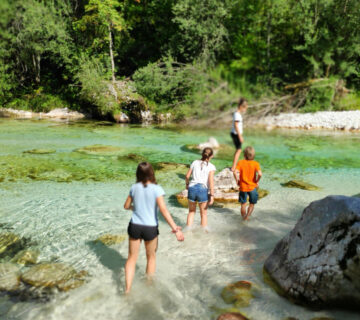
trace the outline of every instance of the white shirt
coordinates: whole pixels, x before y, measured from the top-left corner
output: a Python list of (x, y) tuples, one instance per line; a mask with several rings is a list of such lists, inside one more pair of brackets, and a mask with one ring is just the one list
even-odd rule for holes
[(238, 128), (240, 132), (240, 134), (243, 134), (243, 123), (242, 116), (240, 112), (237, 111), (233, 113), (233, 120), (231, 133), (237, 134), (237, 132), (235, 126), (237, 125)]
[(206, 187), (208, 188), (208, 183), (209, 173), (212, 171), (216, 171), (216, 167), (212, 164), (210, 162), (199, 160), (194, 160), (190, 167), (192, 170), (192, 177), (191, 181), (189, 185), (190, 187), (196, 184), (202, 184)]

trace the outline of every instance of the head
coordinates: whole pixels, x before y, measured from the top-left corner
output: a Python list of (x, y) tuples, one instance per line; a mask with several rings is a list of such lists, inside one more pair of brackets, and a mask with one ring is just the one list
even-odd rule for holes
[(247, 110), (248, 104), (246, 99), (242, 97), (239, 100), (237, 108), (239, 110), (237, 111), (244, 112)]
[(150, 163), (146, 162), (141, 162), (138, 166), (136, 172), (136, 182), (141, 182), (145, 185), (148, 181), (149, 182), (156, 184), (156, 180), (153, 168)]
[(213, 156), (213, 149), (209, 147), (205, 148), (204, 148), (202, 152), (202, 159), (200, 160), (205, 161), (209, 161)]
[(246, 160), (253, 160), (255, 157), (255, 149), (251, 146), (247, 146), (244, 151), (244, 156)]

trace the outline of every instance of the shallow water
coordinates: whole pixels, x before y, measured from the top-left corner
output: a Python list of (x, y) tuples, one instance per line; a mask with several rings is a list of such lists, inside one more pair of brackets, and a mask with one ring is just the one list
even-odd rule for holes
[[(152, 285), (148, 285), (143, 277), (146, 261), (143, 247), (139, 258), (132, 294), (126, 298), (123, 294), (124, 278), (123, 268), (127, 255), (127, 242), (108, 247), (93, 244), (92, 240), (105, 233), (125, 234), (131, 214), (123, 209), (123, 204), (132, 183), (137, 162), (125, 158), (130, 153), (141, 155), (153, 163), (164, 161), (188, 164), (199, 156), (186, 150), (183, 146), (204, 142), (210, 135), (216, 137), (220, 143), (231, 144), (229, 133), (223, 130), (180, 129), (175, 127), (107, 126), (89, 122), (75, 124), (41, 121), (23, 121), (2, 119), (0, 125), (0, 221), (13, 232), (32, 239), (40, 251), (39, 261), (57, 260), (71, 264), (78, 270), (86, 270), (90, 273), (89, 281), (80, 288), (64, 293), (56, 293), (49, 302), (21, 302), (8, 296), (0, 296), (0, 319), (215, 319), (219, 309), (231, 307), (222, 301), (219, 293), (226, 284), (240, 280), (248, 280), (257, 285), (258, 291), (250, 306), (239, 309), (252, 319), (281, 319), (291, 315), (305, 320), (317, 316), (327, 316), (337, 319), (358, 319), (358, 314), (336, 310), (313, 311), (292, 304), (278, 295), (263, 282), (262, 271), (263, 262), (280, 239), (291, 230), (307, 203), (331, 194), (353, 195), (360, 192), (360, 135), (330, 132), (278, 131), (267, 132), (250, 129), (245, 132), (246, 143), (255, 146), (264, 175), (260, 186), (270, 191), (270, 195), (258, 202), (250, 222), (243, 222), (237, 209), (211, 208), (208, 213), (211, 232), (207, 234), (198, 228), (185, 234), (185, 243), (178, 243), (164, 221), (160, 220), (160, 232), (156, 279)], [(185, 226), (187, 210), (178, 206), (171, 196), (183, 188), (185, 171), (181, 168), (171, 172), (157, 171), (158, 182), (164, 187), (168, 206), (178, 224)], [(74, 149), (96, 144), (120, 147), (117, 153), (97, 156), (78, 153)], [(296, 177), (321, 187), (320, 192), (283, 188), (280, 183)], [(218, 170), (231, 165), (231, 158), (226, 153), (213, 160)], [(41, 155), (22, 153), (33, 148), (55, 149), (57, 153)], [(199, 215), (194, 222), (199, 226)]]

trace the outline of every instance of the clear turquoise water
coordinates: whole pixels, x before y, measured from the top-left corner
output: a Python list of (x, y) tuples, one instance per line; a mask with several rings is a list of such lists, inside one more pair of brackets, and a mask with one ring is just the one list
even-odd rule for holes
[[(132, 294), (128, 298), (123, 295), (124, 275), (123, 268), (127, 255), (127, 242), (107, 248), (95, 246), (90, 242), (105, 233), (125, 234), (131, 213), (122, 208), (129, 189), (134, 180), (134, 174), (137, 163), (123, 157), (130, 153), (140, 154), (153, 163), (163, 161), (189, 163), (199, 156), (185, 150), (183, 146), (203, 142), (213, 135), (221, 144), (231, 144), (227, 130), (180, 128), (173, 127), (103, 126), (92, 123), (67, 124), (57, 122), (8, 120), (2, 119), (0, 126), (0, 223), (5, 223), (13, 232), (37, 241), (41, 262), (56, 259), (70, 264), (79, 270), (87, 270), (90, 274), (89, 280), (83, 287), (64, 293), (58, 293), (47, 303), (16, 301), (7, 296), (0, 296), (0, 319), (216, 319), (214, 309), (230, 307), (221, 300), (220, 292), (226, 284), (240, 280), (253, 281), (260, 289), (249, 307), (240, 309), (252, 319), (281, 319), (288, 316), (307, 319), (317, 316), (328, 316), (338, 319), (358, 319), (358, 314), (336, 310), (312, 311), (292, 304), (277, 295), (262, 281), (262, 264), (278, 241), (291, 230), (307, 204), (330, 194), (354, 195), (360, 192), (360, 135), (330, 132), (278, 131), (269, 132), (249, 129), (245, 132), (246, 143), (255, 146), (264, 174), (261, 186), (270, 191), (270, 195), (258, 203), (251, 221), (244, 224), (237, 209), (211, 208), (208, 214), (211, 233), (205, 234), (199, 229), (187, 234), (184, 244), (177, 242), (166, 224), (161, 220), (156, 280), (153, 286), (147, 286), (143, 278), (146, 261), (143, 248), (140, 255)], [(167, 204), (177, 223), (185, 226), (187, 210), (178, 206), (170, 196), (183, 189), (185, 172), (178, 170), (167, 172), (157, 172), (157, 177), (167, 194)], [(77, 148), (96, 144), (115, 146), (122, 148), (117, 155), (92, 156), (72, 152)], [(319, 186), (322, 190), (314, 192), (280, 187), (280, 183), (293, 178), (298, 178)], [(231, 165), (231, 155), (226, 154), (213, 160), (218, 170)], [(27, 149), (48, 148), (57, 150), (55, 154), (41, 155), (23, 154)]]

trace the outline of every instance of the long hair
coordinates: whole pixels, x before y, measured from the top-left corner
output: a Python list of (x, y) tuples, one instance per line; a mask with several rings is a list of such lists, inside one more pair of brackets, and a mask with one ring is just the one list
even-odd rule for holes
[(155, 184), (157, 183), (156, 181), (155, 174), (153, 168), (151, 164), (147, 162), (141, 162), (138, 166), (136, 172), (136, 182), (142, 182), (144, 186), (145, 186), (148, 181)]
[(209, 160), (209, 159), (213, 154), (213, 149), (209, 147), (205, 148), (204, 148), (202, 152), (202, 159), (200, 160), (204, 161)]

